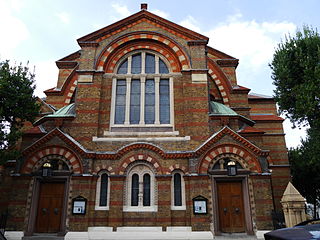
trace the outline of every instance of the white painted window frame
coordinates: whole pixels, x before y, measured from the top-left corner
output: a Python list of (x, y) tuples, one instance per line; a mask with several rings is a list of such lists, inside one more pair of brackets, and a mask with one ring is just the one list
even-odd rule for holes
[[(96, 186), (96, 195), (95, 206), (95, 210), (99, 210), (97, 211), (104, 210), (109, 210), (110, 204), (110, 184), (111, 186), (110, 179), (110, 174), (106, 171), (103, 170), (98, 173), (98, 175), (99, 175)], [(100, 206), (100, 200), (101, 182), (101, 178), (102, 174), (107, 174), (108, 178), (107, 193), (107, 206)]]
[[(125, 191), (126, 197), (124, 202), (125, 204), (123, 207), (123, 211), (126, 212), (157, 212), (158, 208), (157, 203), (157, 196), (156, 185), (155, 174), (154, 172), (149, 165), (143, 163), (139, 163), (134, 165), (128, 170), (128, 172), (126, 182), (126, 187)], [(138, 206), (131, 206), (132, 181), (132, 178), (133, 174), (137, 174), (139, 177), (139, 195)], [(150, 175), (150, 206), (143, 206), (143, 177), (146, 173)]]
[[(130, 128), (139, 127), (172, 127), (173, 130), (174, 122), (174, 100), (173, 79), (169, 63), (167, 59), (155, 52), (151, 51), (143, 50), (134, 51), (127, 54), (119, 60), (115, 68), (114, 76), (112, 82), (112, 95), (111, 100), (110, 123), (110, 132), (111, 128), (122, 127), (132, 127)], [(155, 79), (155, 124), (145, 124), (144, 119), (145, 90), (145, 85), (146, 79)], [(115, 124), (115, 113), (116, 93), (117, 79), (126, 79), (126, 102), (125, 119), (124, 124)], [(141, 91), (140, 100), (140, 120), (139, 124), (130, 124), (130, 95), (131, 83), (132, 79), (140, 79), (141, 86), (140, 91)], [(159, 85), (161, 79), (169, 79), (169, 87), (170, 117), (169, 124), (160, 124), (160, 118)], [(145, 74), (145, 59), (146, 53), (149, 53), (155, 55), (155, 74)], [(132, 55), (138, 54), (136, 53), (141, 53), (142, 60), (141, 63), (141, 74), (131, 74), (131, 67)], [(129, 59), (128, 60), (127, 74), (117, 74), (117, 71), (120, 65), (125, 59)], [(169, 74), (159, 74), (159, 59), (161, 59), (166, 65), (169, 71)]]
[[(172, 172), (171, 187), (171, 210), (186, 210), (186, 197), (185, 188), (184, 173), (180, 170), (175, 170)], [(175, 206), (174, 203), (174, 174), (176, 174), (176, 173), (180, 174), (181, 180), (181, 186), (182, 202), (182, 206)]]

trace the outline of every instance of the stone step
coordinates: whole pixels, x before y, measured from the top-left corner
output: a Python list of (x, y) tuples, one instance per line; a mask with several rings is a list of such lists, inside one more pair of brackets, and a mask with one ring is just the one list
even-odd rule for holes
[(55, 234), (36, 234), (32, 236), (26, 236), (22, 237), (22, 240), (64, 240), (64, 236), (58, 236)]

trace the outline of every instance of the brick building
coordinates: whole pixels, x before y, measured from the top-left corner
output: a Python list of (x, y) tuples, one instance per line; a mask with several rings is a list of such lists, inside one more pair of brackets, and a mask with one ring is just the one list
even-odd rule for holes
[(32, 127), (26, 130), (21, 143), (22, 159), (7, 165), (1, 180), (2, 195), (0, 200), (1, 208), (10, 210), (6, 229), (29, 236), (38, 233), (58, 233), (72, 239), (73, 234), (84, 234), (82, 239), (90, 239), (88, 232), (102, 231), (105, 235), (147, 227), (152, 231), (194, 231), (212, 232), (214, 236), (223, 233), (242, 233), (252, 235), (258, 231), (273, 228), (271, 212), (281, 210), (279, 201), (290, 178), (286, 147), (282, 125), (283, 118), (278, 117), (274, 100), (270, 97), (249, 93), (250, 89), (237, 84), (236, 71), (238, 60), (207, 45), (209, 38), (148, 12), (144, 3), (140, 11), (115, 23), (78, 39), (80, 50), (56, 61), (59, 73), (56, 87), (45, 91), (46, 99), (40, 100), (42, 113)]

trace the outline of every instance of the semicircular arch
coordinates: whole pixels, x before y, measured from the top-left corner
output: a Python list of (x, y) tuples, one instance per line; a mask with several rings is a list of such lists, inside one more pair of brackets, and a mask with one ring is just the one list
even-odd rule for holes
[(182, 70), (190, 69), (191, 63), (190, 65), (189, 57), (181, 46), (173, 40), (168, 37), (158, 33), (142, 32), (137, 32), (133, 33), (127, 34), (116, 39), (106, 46), (102, 51), (97, 60), (95, 65), (95, 69), (109, 73), (113, 73), (115, 65), (118, 61), (122, 57), (129, 52), (136, 50), (147, 49), (152, 50), (166, 57), (169, 62), (170, 62), (172, 71), (175, 72), (179, 72)]
[(223, 145), (219, 145), (215, 147), (206, 153), (199, 163), (198, 168), (198, 172), (201, 173), (206, 174), (214, 162), (215, 162), (222, 158), (220, 157), (227, 154), (232, 154), (232, 155), (244, 168), (249, 170), (252, 172), (261, 173), (262, 169), (259, 161), (256, 156), (255, 156), (242, 147), (237, 145), (231, 144), (225, 144)]
[(83, 167), (79, 157), (71, 150), (67, 148), (59, 146), (47, 146), (30, 155), (26, 160), (22, 168), (21, 172), (26, 174), (30, 174), (33, 170), (37, 168), (39, 164), (43, 161), (50, 158), (49, 156), (52, 155), (60, 156), (61, 160), (63, 158), (65, 162), (68, 166), (71, 172), (77, 173), (78, 174), (83, 173)]

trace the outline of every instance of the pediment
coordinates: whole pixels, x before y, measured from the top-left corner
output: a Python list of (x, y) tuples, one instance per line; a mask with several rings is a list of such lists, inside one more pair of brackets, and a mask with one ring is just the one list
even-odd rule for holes
[(154, 14), (149, 12), (145, 10), (142, 10), (130, 16), (112, 24), (89, 34), (82, 37), (77, 40), (80, 45), (83, 43), (90, 43), (92, 44), (100, 42), (105, 36), (111, 35), (114, 33), (118, 33), (125, 30), (127, 28), (131, 27), (136, 24), (143, 22), (151, 23), (157, 27), (162, 28), (167, 31), (181, 36), (185, 36), (186, 39), (191, 40), (200, 40), (208, 42), (209, 38), (179, 25), (174, 23)]
[(62, 142), (76, 150), (80, 155), (91, 154), (86, 150), (75, 140), (70, 136), (61, 131), (59, 128), (56, 128), (51, 131), (42, 137), (31, 145), (24, 149), (22, 152), (23, 155), (27, 155), (31, 154), (41, 148), (48, 143), (55, 142), (55, 143), (59, 141)]

